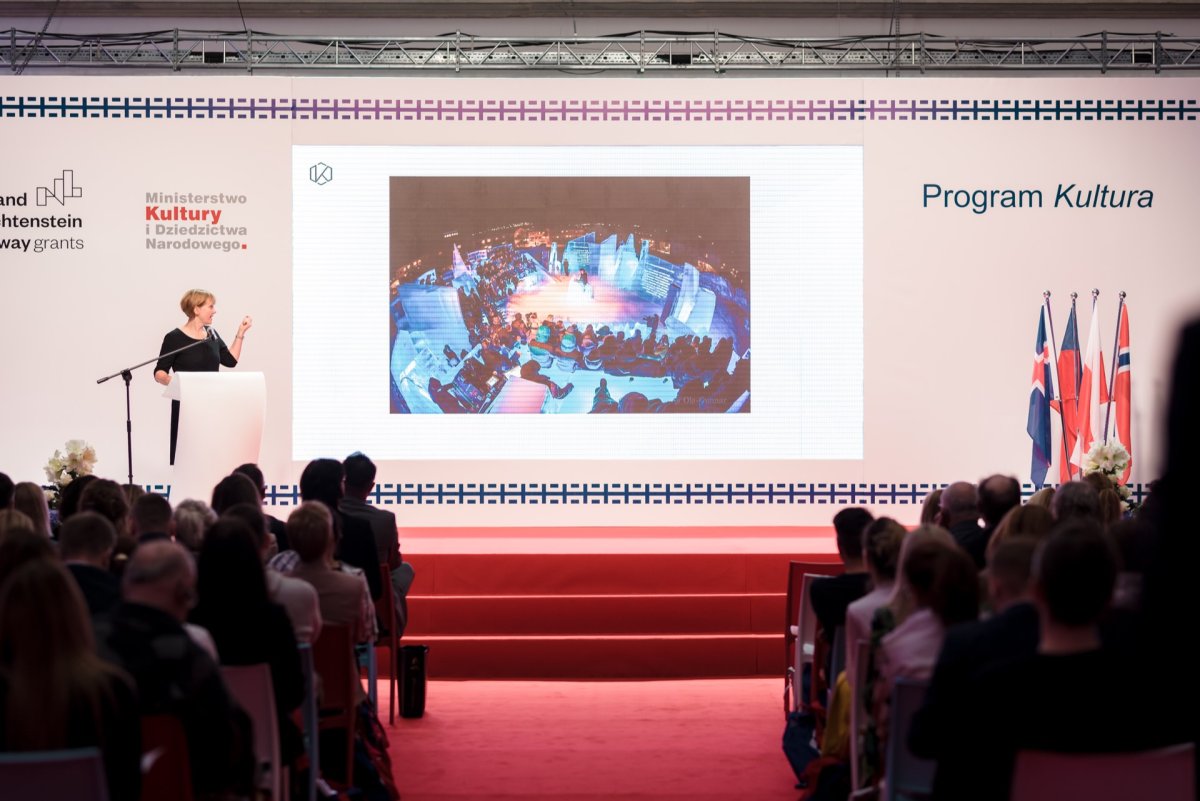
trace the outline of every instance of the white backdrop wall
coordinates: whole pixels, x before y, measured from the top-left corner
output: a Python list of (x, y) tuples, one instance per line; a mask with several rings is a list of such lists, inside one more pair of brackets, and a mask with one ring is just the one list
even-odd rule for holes
[[(1190, 235), (1200, 214), (1196, 142), (1200, 81), (1138, 79), (706, 80), (527, 80), (29, 77), (0, 79), (0, 198), (27, 196), (29, 207), (0, 206), (0, 213), (33, 217), (36, 191), (71, 169), (82, 195), (50, 209), (82, 219), (81, 229), (0, 229), (0, 238), (82, 239), (82, 247), (26, 252), (0, 248), (1, 335), (6, 343), (0, 469), (17, 480), (37, 480), (50, 453), (71, 437), (95, 444), (104, 476), (124, 477), (124, 396), (119, 381), (97, 386), (94, 379), (155, 354), (164, 333), (184, 321), (176, 304), (184, 289), (200, 285), (217, 293), (217, 328), (230, 336), (243, 313), (256, 318), (239, 369), (265, 372), (269, 399), (262, 465), (280, 503), (287, 503), (304, 462), (293, 459), (293, 342), (298, 332), (337, 331), (337, 322), (293, 303), (293, 146), (366, 145), (445, 146), (855, 146), (862, 152), (862, 459), (613, 460), (600, 447), (586, 460), (412, 458), (381, 463), (382, 503), (401, 505), (408, 525), (768, 525), (828, 523), (832, 504), (859, 502), (909, 521), (928, 485), (1004, 471), (1028, 481), (1030, 442), (1024, 432), (1034, 336), (1042, 290), (1051, 290), (1060, 340), (1070, 291), (1081, 293), (1081, 335), (1088, 337), (1087, 293), (1099, 287), (1106, 355), (1110, 355), (1118, 290), (1128, 291), (1132, 332), (1135, 482), (1153, 479), (1160, 459), (1160, 420), (1179, 323), (1200, 311), (1200, 281)], [(244, 195), (244, 202), (222, 203), (224, 224), (247, 229), (232, 253), (147, 249), (148, 192)], [(146, 369), (133, 384), (134, 474), (139, 484), (170, 485), (166, 460), (169, 407)], [(973, 210), (923, 206), (924, 184), (964, 189), (1039, 189), (1043, 208)], [(1053, 208), (1059, 183), (1153, 191), (1153, 206), (1145, 209)]]

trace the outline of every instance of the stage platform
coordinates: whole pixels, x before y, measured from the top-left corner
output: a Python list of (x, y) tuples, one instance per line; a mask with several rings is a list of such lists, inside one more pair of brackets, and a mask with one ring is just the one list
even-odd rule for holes
[(651, 679), (782, 675), (784, 660), (782, 635), (788, 561), (838, 562), (833, 531), (827, 527), (733, 528), (613, 528), (401, 529), (400, 536), (405, 559), (413, 564), (418, 576), (409, 596), (410, 623), (403, 642), (430, 645), (428, 676), (443, 679)]

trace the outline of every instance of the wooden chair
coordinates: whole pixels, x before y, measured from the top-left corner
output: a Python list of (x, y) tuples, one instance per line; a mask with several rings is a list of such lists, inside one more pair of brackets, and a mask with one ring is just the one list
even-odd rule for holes
[[(812, 577), (809, 581), (822, 577), (840, 575), (844, 570), (842, 563), (816, 563), (791, 561), (789, 567), (786, 601), (786, 618), (784, 628), (785, 662), (784, 713), (806, 706), (801, 697), (802, 671), (805, 653), (804, 642), (797, 640), (800, 634), (802, 610), (807, 609), (807, 613), (812, 613), (807, 588), (804, 584), (806, 577)], [(808, 661), (811, 661), (811, 651), (816, 624), (813, 616), (805, 628), (808, 645)]]
[(260, 790), (266, 791), (271, 799), (286, 801), (288, 797), (286, 772), (281, 764), (279, 730), (273, 687), (269, 665), (263, 663), (249, 666), (222, 666), (221, 671), (225, 682), (232, 696), (249, 715), (253, 725), (255, 753), (260, 769), (257, 785)]
[(44, 801), (48, 799), (69, 799), (73, 801), (109, 801), (107, 784), (101, 753), (97, 747), (53, 751), (0, 753), (0, 796), (7, 801)]
[(398, 645), (395, 589), (393, 588), (391, 573), (387, 565), (383, 564), (381, 569), (384, 591), (377, 605), (379, 616), (386, 624), (386, 631), (380, 642), (389, 649), (389, 724), (394, 724), (397, 703), (398, 669)]
[(345, 730), (345, 782), (348, 787), (353, 780), (354, 743), (359, 681), (353, 638), (349, 626), (325, 624), (313, 647), (313, 662), (316, 674), (320, 677), (321, 693), (318, 702), (318, 715), (317, 730)]
[(143, 756), (142, 761), (142, 801), (192, 801), (193, 795), (189, 755), (185, 733), (180, 720), (170, 715), (148, 715), (141, 718)]
[(923, 702), (930, 682), (899, 678), (893, 687), (888, 714), (886, 753), (886, 801), (926, 798), (931, 795), (937, 761), (921, 759), (912, 754), (907, 745), (907, 735), (913, 718)]
[(1196, 798), (1195, 743), (1188, 743), (1158, 750), (1130, 753), (1071, 754), (1027, 751), (1018, 753), (1010, 799), (1017, 801), (1059, 801), (1068, 788), (1071, 796), (1089, 801), (1127, 801), (1131, 799), (1153, 799), (1157, 801), (1192, 801)]

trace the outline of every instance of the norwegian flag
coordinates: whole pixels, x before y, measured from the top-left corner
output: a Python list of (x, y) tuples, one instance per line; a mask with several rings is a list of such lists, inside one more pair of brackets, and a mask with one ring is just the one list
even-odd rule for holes
[(1115, 437), (1130, 454), (1129, 465), (1120, 478), (1122, 485), (1128, 481), (1133, 462), (1130, 423), (1131, 397), (1130, 335), (1127, 305), (1122, 303), (1118, 326), (1117, 345), (1118, 349), (1113, 394), (1113, 404), (1115, 408)]
[(1050, 343), (1047, 336), (1046, 307), (1043, 306), (1039, 321), (1035, 348), (1031, 390), (1027, 418), (1027, 432), (1032, 440), (1031, 479), (1035, 487), (1043, 484), (1052, 459), (1051, 411), (1050, 402), (1053, 396), (1053, 377), (1051, 371), (1053, 361), (1050, 351)]
[(1097, 304), (1093, 303), (1093, 311), (1083, 363), (1078, 405), (1079, 411), (1079, 432), (1070, 456), (1070, 463), (1081, 469), (1085, 457), (1095, 443), (1104, 440), (1105, 408), (1108, 403), (1108, 387), (1105, 377), (1104, 359), (1100, 342), (1100, 325)]
[[(1066, 455), (1072, 453), (1078, 433), (1079, 423), (1079, 392), (1082, 379), (1082, 367), (1075, 305), (1073, 300), (1072, 305), (1058, 358), (1057, 366), (1059, 399), (1052, 402), (1052, 406), (1061, 408), (1064, 448)], [(1060, 460), (1060, 482), (1064, 483), (1072, 479), (1069, 460)]]

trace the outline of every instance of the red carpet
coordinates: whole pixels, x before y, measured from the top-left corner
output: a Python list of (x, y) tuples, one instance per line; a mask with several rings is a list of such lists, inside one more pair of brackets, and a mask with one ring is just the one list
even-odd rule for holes
[(781, 679), (722, 679), (710, 680), (622, 682), (558, 682), (434, 681), (429, 683), (427, 711), (423, 719), (403, 720), (388, 728), (397, 783), (406, 801), (466, 801), (474, 799), (529, 799), (539, 801), (651, 801), (673, 799), (720, 801), (795, 801), (794, 779), (779, 746), (783, 727)]

